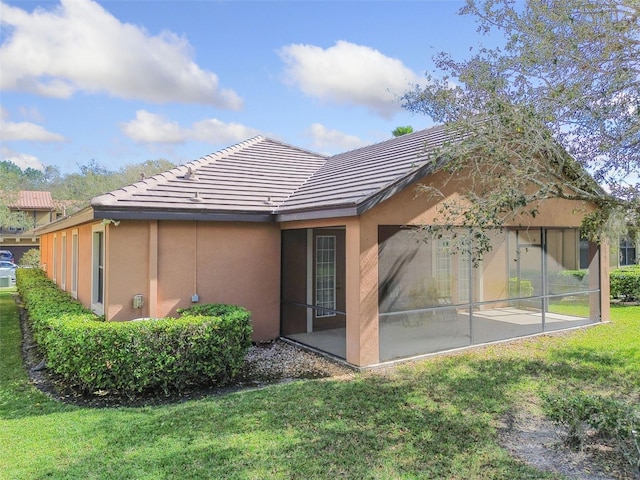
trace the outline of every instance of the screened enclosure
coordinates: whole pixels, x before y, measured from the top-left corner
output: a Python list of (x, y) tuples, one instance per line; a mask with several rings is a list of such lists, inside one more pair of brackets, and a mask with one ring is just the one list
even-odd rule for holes
[(281, 311), (281, 335), (296, 341), (342, 358), (346, 356), (345, 270), (345, 229), (340, 227), (328, 228), (288, 230), (282, 232), (282, 288)]
[(436, 238), (426, 238), (414, 230), (395, 226), (379, 226), (379, 339), (380, 361), (390, 360), (594, 323), (600, 320), (599, 250), (597, 246), (581, 238), (579, 229), (530, 228), (491, 232), (491, 250), (477, 266), (465, 252), (465, 232), (461, 230)]

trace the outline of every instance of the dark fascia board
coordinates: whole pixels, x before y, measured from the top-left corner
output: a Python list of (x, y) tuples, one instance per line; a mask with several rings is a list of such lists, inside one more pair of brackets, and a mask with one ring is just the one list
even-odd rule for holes
[(303, 220), (317, 220), (331, 218), (335, 218), (357, 216), (358, 214), (356, 205), (347, 206), (343, 205), (339, 205), (334, 208), (323, 208), (303, 209), (277, 214), (275, 218), (276, 222), (285, 222)]
[(63, 229), (77, 226), (91, 221), (95, 219), (94, 212), (92, 207), (85, 207), (85, 208), (67, 216), (63, 217), (45, 225), (38, 227), (33, 230), (34, 234), (41, 235)]
[(275, 221), (273, 213), (243, 212), (199, 211), (165, 210), (152, 210), (146, 209), (142, 210), (126, 209), (96, 209), (94, 213), (96, 219), (129, 220), (170, 220), (193, 221), (221, 221), (254, 222), (271, 223)]

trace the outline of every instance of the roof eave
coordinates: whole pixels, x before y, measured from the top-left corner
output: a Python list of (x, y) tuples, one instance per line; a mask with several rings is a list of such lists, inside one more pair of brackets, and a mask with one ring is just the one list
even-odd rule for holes
[(70, 215), (61, 218), (40, 227), (35, 228), (32, 232), (36, 235), (41, 235), (57, 231), (62, 229), (69, 228), (89, 222), (95, 219), (94, 210), (89, 206)]
[(285, 222), (305, 220), (318, 220), (330, 218), (334, 218), (358, 216), (357, 205), (339, 205), (334, 207), (303, 209), (293, 210), (277, 214), (275, 217), (275, 222)]
[(322, 206), (303, 209), (298, 209), (284, 210), (276, 214), (276, 222), (282, 222), (302, 220), (312, 220), (353, 216), (359, 216), (370, 210), (379, 204), (390, 198), (425, 176), (433, 173), (433, 164), (430, 162), (409, 173), (382, 189), (355, 202), (329, 206)]
[(95, 219), (130, 220), (165, 220), (198, 221), (225, 221), (271, 223), (275, 221), (273, 213), (268, 212), (232, 211), (208, 210), (210, 211), (194, 210), (140, 209), (136, 210), (128, 209), (106, 208), (100, 208), (94, 207)]

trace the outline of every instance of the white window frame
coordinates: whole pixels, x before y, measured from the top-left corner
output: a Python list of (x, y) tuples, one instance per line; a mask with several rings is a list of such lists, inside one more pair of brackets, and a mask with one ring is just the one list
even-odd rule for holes
[(458, 303), (469, 303), (471, 300), (472, 281), (471, 276), (472, 271), (471, 260), (471, 255), (469, 251), (461, 251), (458, 255), (458, 277), (457, 281), (458, 285)]
[(78, 248), (78, 230), (74, 229), (72, 232), (72, 238), (71, 253), (72, 257), (71, 262), (72, 262), (71, 267), (71, 293), (74, 299), (78, 299), (78, 257), (79, 253)]
[(96, 225), (92, 227), (92, 261), (91, 304), (92, 311), (98, 315), (104, 315), (105, 282), (105, 246), (106, 242), (105, 229), (103, 225)]
[(61, 272), (60, 287), (61, 289), (66, 291), (66, 286), (67, 264), (67, 237), (66, 232), (62, 232), (61, 237), (61, 253), (60, 257), (61, 259), (61, 263), (60, 274)]
[[(317, 307), (335, 310), (337, 294), (336, 289), (336, 235), (317, 235), (316, 240), (315, 279), (315, 302)], [(319, 309), (315, 311), (315, 318), (321, 318), (332, 317), (336, 315), (334, 311), (328, 311)], [(329, 274), (321, 273), (329, 270)]]
[(58, 239), (57, 234), (53, 234), (52, 255), (52, 281), (57, 284), (58, 283), (57, 278), (58, 266), (57, 268), (58, 258)]
[(452, 279), (451, 236), (444, 235), (439, 238), (434, 238), (432, 254), (432, 266), (438, 298), (450, 298), (452, 295), (451, 283)]

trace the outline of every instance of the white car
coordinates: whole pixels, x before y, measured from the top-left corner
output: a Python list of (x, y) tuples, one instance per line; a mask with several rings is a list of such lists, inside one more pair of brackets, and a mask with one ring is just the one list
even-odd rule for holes
[(16, 271), (17, 265), (12, 262), (2, 260), (0, 263), (0, 278), (5, 277), (9, 277), (11, 280), (11, 285), (15, 284), (16, 278)]

